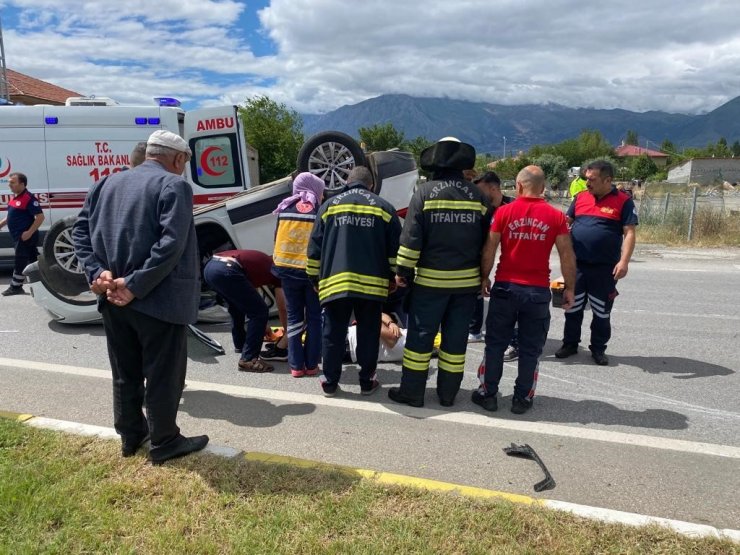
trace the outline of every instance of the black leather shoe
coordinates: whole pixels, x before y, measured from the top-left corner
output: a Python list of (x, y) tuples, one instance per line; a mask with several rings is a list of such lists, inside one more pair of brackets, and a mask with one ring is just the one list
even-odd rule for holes
[(477, 405), (481, 406), (484, 410), (492, 412), (496, 411), (498, 407), (497, 404), (497, 399), (495, 395), (491, 396), (484, 396), (478, 390), (472, 392), (471, 398), (472, 402)]
[(601, 366), (605, 366), (609, 364), (609, 360), (606, 354), (602, 352), (592, 352), (592, 354), (591, 355), (596, 364)]
[(22, 286), (13, 286), (11, 285), (1, 293), (3, 297), (4, 296), (24, 295), (26, 293), (25, 292)]
[(130, 457), (134, 455), (150, 438), (148, 433), (144, 436), (133, 440), (123, 439), (121, 451), (122, 457)]
[(161, 447), (152, 447), (150, 450), (150, 459), (153, 465), (158, 465), (168, 460), (180, 457), (202, 450), (208, 444), (209, 438), (207, 435), (189, 437), (181, 436), (175, 440)]
[(441, 396), (439, 396), (439, 402), (441, 406), (446, 407), (452, 407), (454, 404), (454, 398), (452, 399), (448, 399), (444, 398)]
[(561, 347), (555, 354), (556, 358), (560, 358), (560, 359), (569, 357), (578, 353), (578, 344), (572, 344), (564, 343)]
[(403, 404), (406, 404), (413, 407), (424, 407), (424, 400), (422, 399), (420, 400), (411, 398), (402, 393), (400, 387), (393, 387), (388, 390), (388, 396), (392, 401)]

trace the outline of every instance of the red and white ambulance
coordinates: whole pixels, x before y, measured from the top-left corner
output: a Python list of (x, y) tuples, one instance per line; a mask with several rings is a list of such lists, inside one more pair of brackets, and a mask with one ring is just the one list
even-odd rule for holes
[[(28, 176), (28, 189), (37, 196), (46, 215), (42, 233), (64, 217), (77, 215), (91, 185), (103, 177), (123, 170), (130, 165), (129, 157), (136, 144), (146, 140), (153, 131), (164, 128), (187, 139), (194, 155), (186, 172), (193, 189), (195, 207), (200, 207), (228, 198), (255, 185), (256, 168), (249, 168), (242, 124), (235, 105), (184, 111), (174, 99), (157, 99), (160, 105), (144, 106), (120, 106), (109, 99), (93, 98), (70, 98), (64, 106), (5, 106), (0, 109), (0, 219), (3, 215), (12, 196), (7, 184), (10, 173), (20, 172)], [(0, 234), (0, 257), (12, 256), (12, 241), (8, 232), (4, 229)]]

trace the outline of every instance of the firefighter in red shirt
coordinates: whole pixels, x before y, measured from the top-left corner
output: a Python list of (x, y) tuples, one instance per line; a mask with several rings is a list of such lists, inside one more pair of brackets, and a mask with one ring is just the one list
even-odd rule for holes
[[(538, 361), (546, 340), (550, 322), (549, 304), (551, 299), (549, 258), (553, 245), (557, 247), (565, 285), (563, 308), (568, 309), (573, 302), (575, 281), (575, 260), (565, 216), (562, 212), (548, 205), (542, 197), (545, 184), (544, 172), (537, 166), (528, 166), (519, 172), (516, 181), (517, 200), (497, 209), (482, 256), (483, 294), (492, 297), (486, 323), (485, 361), (479, 370), (480, 386), (472, 395), (472, 401), (488, 411), (498, 410), (496, 396), (503, 371), (504, 353), (511, 339), (514, 329), (518, 325), (519, 353), (518, 370), (511, 410), (516, 414), (523, 414), (532, 407), (538, 372)], [(499, 245), (502, 251), (492, 288), (489, 277)]]

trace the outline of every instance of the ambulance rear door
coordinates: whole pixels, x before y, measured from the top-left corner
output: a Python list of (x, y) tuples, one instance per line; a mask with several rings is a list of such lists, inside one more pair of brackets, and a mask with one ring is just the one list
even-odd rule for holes
[(188, 170), (194, 191), (194, 203), (196, 207), (223, 200), (250, 187), (248, 165), (246, 153), (246, 142), (236, 106), (222, 106), (189, 111), (185, 113), (184, 126), (184, 137), (188, 142), (193, 154)]

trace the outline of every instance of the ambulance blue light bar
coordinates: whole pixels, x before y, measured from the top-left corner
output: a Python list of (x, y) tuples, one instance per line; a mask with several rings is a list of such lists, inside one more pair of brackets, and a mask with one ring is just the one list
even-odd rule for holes
[(138, 125), (146, 125), (147, 123), (147, 118), (145, 117), (139, 117), (135, 118), (135, 124)]
[(160, 106), (177, 107), (181, 106), (181, 102), (175, 98), (169, 97), (155, 97), (154, 99), (158, 104)]
[(45, 117), (45, 123), (48, 125), (53, 125), (58, 124), (58, 117)]
[(160, 123), (160, 118), (148, 118), (148, 124), (151, 125), (159, 125)]

